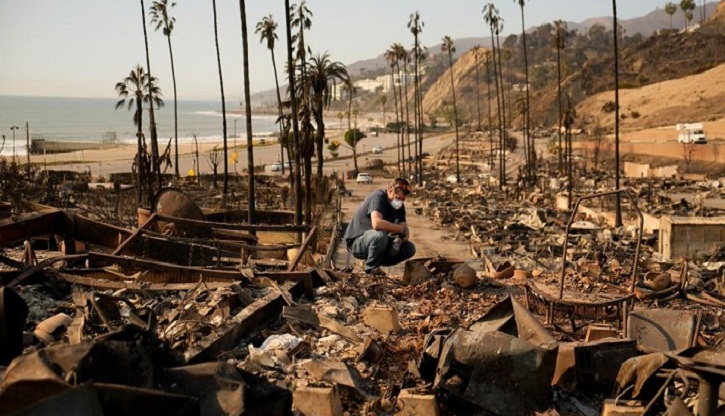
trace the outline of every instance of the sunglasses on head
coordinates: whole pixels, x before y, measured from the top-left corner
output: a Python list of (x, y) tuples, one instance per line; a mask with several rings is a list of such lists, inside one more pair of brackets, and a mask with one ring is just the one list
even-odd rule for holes
[(395, 188), (403, 192), (406, 196), (410, 194), (410, 186), (404, 183), (400, 182), (395, 185)]

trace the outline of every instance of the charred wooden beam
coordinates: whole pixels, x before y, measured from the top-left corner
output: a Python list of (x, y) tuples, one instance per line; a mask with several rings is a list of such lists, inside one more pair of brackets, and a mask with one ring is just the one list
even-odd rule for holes
[(30, 268), (26, 270), (7, 285), (9, 287), (13, 287), (20, 283), (24, 280), (30, 277), (44, 269), (51, 266), (55, 263), (62, 261), (66, 261), (68, 262), (72, 261), (85, 260), (88, 255), (86, 254), (74, 254), (72, 255), (59, 256), (47, 259)]
[(153, 213), (144, 224), (140, 227), (130, 236), (124, 241), (113, 251), (112, 255), (121, 255), (128, 247), (131, 244), (141, 235), (143, 231), (148, 229), (151, 225), (155, 223), (156, 218), (157, 214)]
[[(230, 319), (230, 323), (221, 335), (215, 338), (211, 336), (205, 338), (200, 341), (199, 345), (186, 351), (184, 355), (187, 363), (191, 364), (217, 360), (220, 355), (237, 347), (242, 339), (271, 325), (274, 321), (278, 320), (286, 303), (281, 293), (273, 292), (257, 300)], [(288, 282), (282, 286), (294, 295), (299, 296), (304, 285), (300, 282), (294, 283)]]
[(289, 265), (287, 270), (291, 271), (295, 269), (303, 257), (312, 240), (316, 234), (317, 228), (315, 225), (310, 231), (303, 242), (296, 256)]
[(129, 230), (98, 221), (92, 220), (77, 214), (74, 217), (74, 223), (73, 232), (75, 240), (107, 248), (114, 251), (120, 244), (131, 236), (132, 232)]

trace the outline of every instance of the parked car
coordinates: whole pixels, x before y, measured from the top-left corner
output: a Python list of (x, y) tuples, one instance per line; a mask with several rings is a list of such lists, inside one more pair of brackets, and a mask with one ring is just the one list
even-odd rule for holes
[(383, 152), (383, 148), (381, 145), (377, 145), (372, 147), (372, 153), (375, 154), (382, 154)]
[(280, 162), (276, 162), (271, 165), (271, 170), (272, 172), (276, 172), (281, 171), (282, 167), (282, 163)]
[(371, 174), (367, 173), (359, 173), (357, 176), (357, 180), (356, 178), (357, 183), (367, 183), (369, 184), (373, 182), (373, 179)]

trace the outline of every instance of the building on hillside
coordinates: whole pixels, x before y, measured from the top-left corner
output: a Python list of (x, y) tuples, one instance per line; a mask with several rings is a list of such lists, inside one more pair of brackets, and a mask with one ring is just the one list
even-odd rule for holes
[(353, 85), (358, 91), (375, 92), (383, 89), (385, 84), (375, 79), (360, 79), (362, 80), (355, 81)]

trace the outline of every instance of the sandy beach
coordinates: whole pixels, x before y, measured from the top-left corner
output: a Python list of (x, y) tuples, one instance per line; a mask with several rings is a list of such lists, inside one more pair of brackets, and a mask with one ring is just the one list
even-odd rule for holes
[[(112, 173), (130, 172), (137, 146), (129, 144), (120, 144), (113, 148), (44, 155), (31, 155), (30, 160), (42, 169), (57, 170), (68, 170), (82, 172), (90, 171), (94, 178), (106, 177)], [(369, 159), (387, 159), (396, 157), (395, 147), (396, 134), (381, 134), (377, 136), (371, 134), (358, 144), (357, 150), (359, 168), (363, 168)], [(255, 166), (268, 165), (280, 160), (280, 145), (275, 139), (266, 139), (263, 145), (255, 138), (254, 155)], [(325, 160), (324, 171), (328, 174), (333, 172), (353, 169), (352, 150), (343, 143), (338, 150), (339, 155), (338, 159), (332, 159), (327, 148), (324, 152)], [(188, 176), (190, 170), (194, 168), (195, 156), (195, 148), (193, 144), (186, 142), (179, 145), (179, 170), (182, 177)], [(201, 174), (213, 173), (208, 160), (209, 153), (215, 146), (222, 147), (222, 141), (205, 141), (199, 143), (199, 161)], [(236, 166), (230, 161), (230, 172), (243, 173), (247, 168), (247, 154), (246, 143), (238, 143), (236, 148), (229, 142), (229, 155), (236, 151), (238, 155)], [(429, 152), (434, 151), (448, 144), (451, 140), (437, 136), (429, 136), (424, 142), (424, 150)], [(386, 149), (382, 155), (371, 153), (372, 147), (379, 145)], [(339, 131), (331, 130), (327, 136), (332, 140), (340, 140)], [(20, 163), (24, 163), (26, 156), (18, 156)], [(171, 167), (166, 172), (172, 174), (175, 170)], [(172, 162), (174, 160), (172, 144)]]

